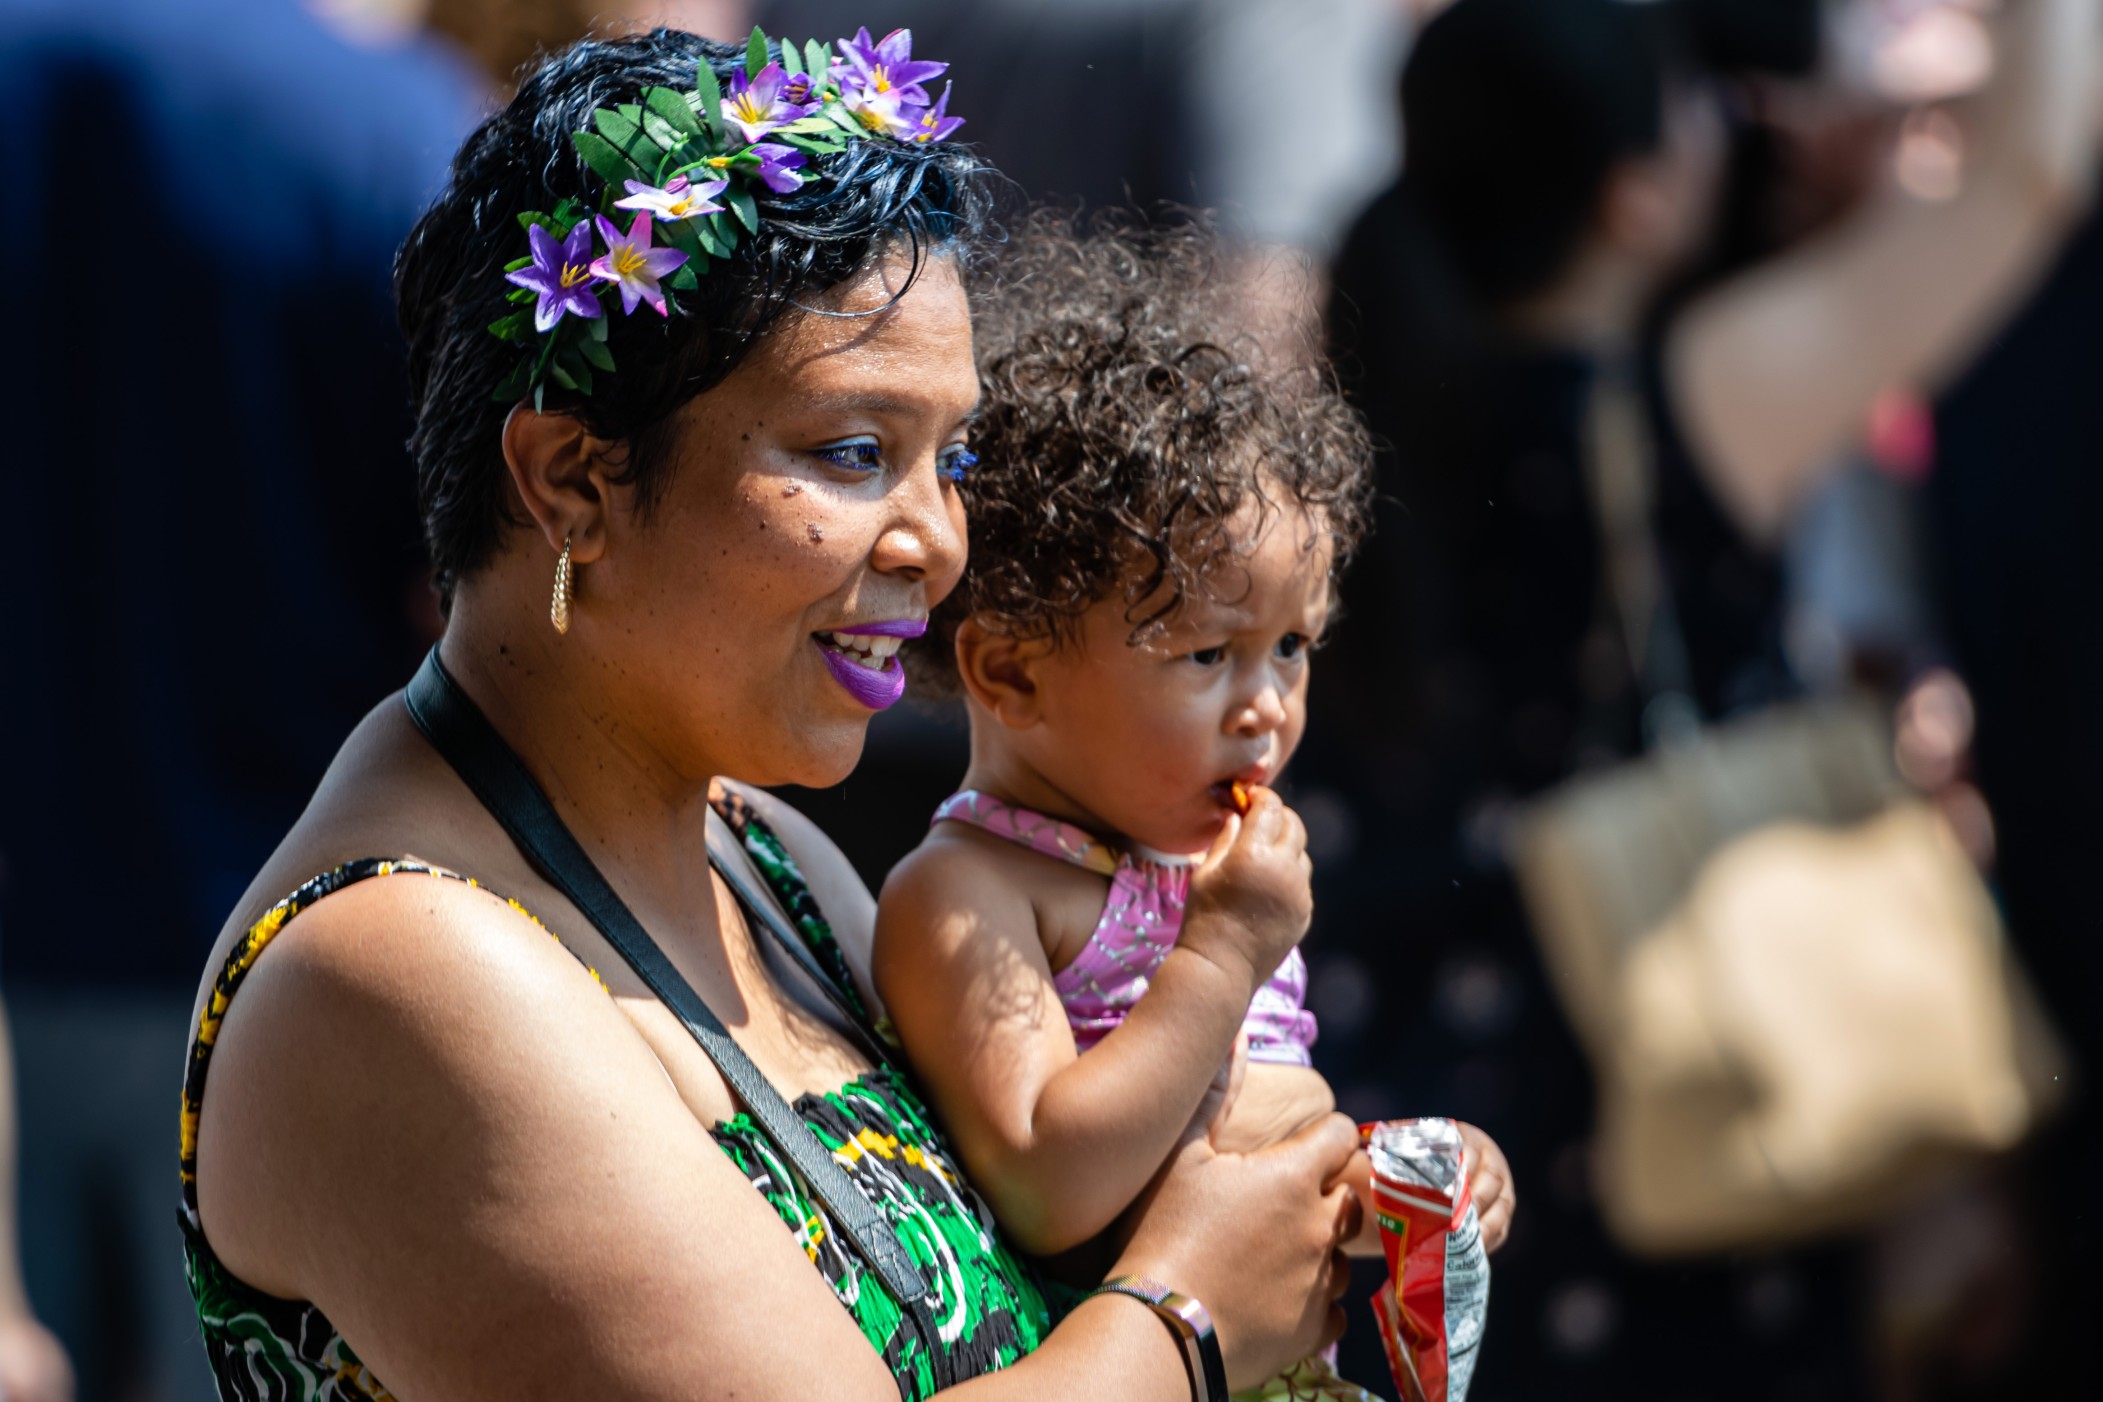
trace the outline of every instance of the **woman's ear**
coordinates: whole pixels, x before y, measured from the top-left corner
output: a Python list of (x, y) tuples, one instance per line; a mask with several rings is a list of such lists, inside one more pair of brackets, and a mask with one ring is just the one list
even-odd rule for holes
[(1009, 729), (1033, 728), (1042, 718), (1039, 666), (1053, 649), (1050, 638), (1022, 640), (987, 626), (974, 616), (959, 624), (954, 643), (957, 670), (969, 698)]
[(514, 487), (526, 511), (555, 551), (569, 540), (574, 564), (590, 563), (603, 555), (611, 485), (604, 460), (608, 444), (590, 434), (578, 417), (559, 413), (538, 412), (523, 402), (513, 408), (503, 429), (502, 446)]

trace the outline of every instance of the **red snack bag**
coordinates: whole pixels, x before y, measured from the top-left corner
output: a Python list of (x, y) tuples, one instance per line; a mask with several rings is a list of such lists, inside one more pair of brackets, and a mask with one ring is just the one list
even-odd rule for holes
[(1486, 1313), (1489, 1274), (1464, 1167), (1464, 1152), (1458, 1129), (1449, 1119), (1420, 1119), (1361, 1125), (1361, 1135), (1373, 1163), (1373, 1209), (1391, 1276), (1374, 1299), (1378, 1328), (1402, 1402), (1463, 1402), (1472, 1374)]

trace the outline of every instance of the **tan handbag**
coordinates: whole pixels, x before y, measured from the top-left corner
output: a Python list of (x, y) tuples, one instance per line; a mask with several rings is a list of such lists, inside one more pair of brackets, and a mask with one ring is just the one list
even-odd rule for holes
[[(1642, 758), (1568, 783), (1528, 806), (1512, 824), (1509, 853), (1552, 979), (1595, 1068), (1598, 1087), (1597, 1194), (1610, 1229), (1631, 1250), (1670, 1255), (1775, 1243), (1864, 1223), (1965, 1158), (2014, 1146), (2062, 1094), (2065, 1060), (2009, 953), (1990, 897), (1938, 814), (1906, 790), (1891, 761), (1891, 737), (1882, 709), (1866, 702), (1830, 701), (1784, 705), (1728, 725), (1686, 729)], [(1649, 457), (1633, 397), (1612, 380), (1595, 398), (1589, 458), (1622, 629), (1645, 681), (1670, 674), (1676, 643), (1648, 526)]]

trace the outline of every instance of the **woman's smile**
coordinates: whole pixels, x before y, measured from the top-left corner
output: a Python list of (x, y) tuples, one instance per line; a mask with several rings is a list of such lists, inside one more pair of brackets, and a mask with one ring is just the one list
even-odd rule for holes
[(925, 634), (925, 618), (883, 621), (814, 633), (812, 637), (832, 675), (857, 701), (873, 710), (885, 710), (903, 697), (906, 681), (903, 668), (896, 655), (905, 641)]

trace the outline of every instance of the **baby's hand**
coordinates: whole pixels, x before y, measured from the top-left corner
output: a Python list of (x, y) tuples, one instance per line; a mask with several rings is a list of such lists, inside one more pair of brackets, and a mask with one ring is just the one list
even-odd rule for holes
[(1180, 945), (1228, 967), (1249, 971), (1252, 989), (1268, 978), (1306, 931), (1312, 914), (1311, 863), (1305, 851), (1305, 830), (1299, 819), (1270, 788), (1253, 788), (1247, 816), (1229, 815), (1211, 850), (1193, 874)]

